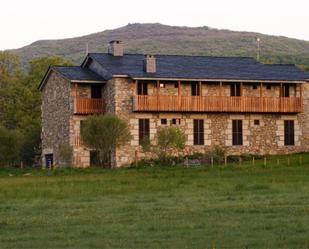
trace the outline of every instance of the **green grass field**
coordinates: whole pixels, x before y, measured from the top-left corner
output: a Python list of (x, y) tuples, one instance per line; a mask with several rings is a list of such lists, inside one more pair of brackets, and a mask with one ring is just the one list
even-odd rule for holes
[(274, 157), (265, 168), (260, 161), (253, 167), (250, 163), (239, 165), (185, 168), (180, 166), (174, 167), (105, 170), (95, 168), (83, 170), (64, 169), (59, 171), (20, 169), (12, 170), (4, 169), (0, 170), (0, 248), (179, 248), (309, 248), (309, 154), (303, 154), (302, 166), (296, 156), (292, 158), (289, 166), (284, 158), (278, 167)]

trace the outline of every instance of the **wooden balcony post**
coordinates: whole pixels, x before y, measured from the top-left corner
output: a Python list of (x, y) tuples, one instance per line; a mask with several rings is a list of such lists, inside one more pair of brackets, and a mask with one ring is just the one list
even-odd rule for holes
[(264, 111), (263, 104), (263, 84), (261, 81), (260, 86), (260, 108), (262, 112)]
[(220, 81), (220, 89), (219, 93), (220, 99), (219, 107), (220, 111), (223, 111), (223, 104), (222, 89), (222, 81)]
[(182, 110), (181, 109), (181, 81), (178, 81), (178, 111)]
[(244, 108), (243, 107), (244, 104), (243, 101), (244, 103), (243, 98), (243, 82), (240, 82), (240, 109), (242, 113)]
[(283, 87), (282, 83), (280, 83), (280, 87), (279, 102), (279, 111), (283, 110), (282, 109), (282, 104), (283, 94), (284, 96), (283, 91)]
[(300, 90), (300, 111), (304, 110), (303, 109), (303, 84), (301, 83), (299, 84)]
[(157, 85), (157, 110), (159, 110), (160, 105), (159, 104), (160, 90), (160, 82), (158, 79), (156, 83)]
[(199, 81), (199, 101), (197, 102), (199, 102), (197, 107), (199, 112), (200, 110), (201, 112), (202, 106), (202, 83), (203, 82)]

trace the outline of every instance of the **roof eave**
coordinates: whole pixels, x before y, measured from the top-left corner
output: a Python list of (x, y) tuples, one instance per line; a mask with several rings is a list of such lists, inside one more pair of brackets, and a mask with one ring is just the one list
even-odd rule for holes
[(289, 83), (303, 83), (307, 80), (283, 80), (265, 79), (261, 80), (243, 79), (234, 79), (214, 78), (191, 78), (171, 77), (155, 77), (151, 76), (147, 77), (140, 77), (130, 76), (132, 79), (137, 80), (160, 80), (187, 81), (213, 81), (211, 82), (215, 81), (220, 82), (220, 81), (229, 82), (244, 82), (261, 83), (259, 82), (266, 83), (280, 83), (284, 82)]

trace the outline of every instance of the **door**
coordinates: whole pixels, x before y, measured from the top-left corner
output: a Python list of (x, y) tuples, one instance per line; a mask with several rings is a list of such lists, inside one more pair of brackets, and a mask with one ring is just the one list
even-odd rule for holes
[(45, 167), (47, 168), (51, 168), (53, 165), (53, 154), (45, 154)]

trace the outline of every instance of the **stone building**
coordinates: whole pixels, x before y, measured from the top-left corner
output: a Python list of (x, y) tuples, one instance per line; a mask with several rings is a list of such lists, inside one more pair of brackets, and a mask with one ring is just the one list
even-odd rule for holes
[(39, 87), (42, 93), (42, 159), (44, 165), (60, 164), (58, 147), (64, 143), (69, 143), (73, 148), (73, 165), (81, 167), (86, 167), (92, 164), (91, 150), (83, 146), (80, 136), (81, 123), (90, 115), (101, 113), (114, 113), (128, 122), (133, 139), (127, 144), (115, 149), (112, 160), (114, 167), (122, 166), (145, 156), (139, 144), (142, 138), (146, 136), (153, 140), (159, 127), (175, 125), (183, 129), (186, 135), (186, 147), (183, 153), (204, 152), (215, 146), (224, 147), (229, 154), (253, 153), (260, 154), (272, 154), (309, 151), (309, 75), (294, 65), (266, 65), (247, 57), (222, 57), (162, 55), (124, 54), (122, 41), (110, 41), (108, 53), (91, 53), (87, 55), (81, 66), (67, 67), (55, 66), (49, 68)]

